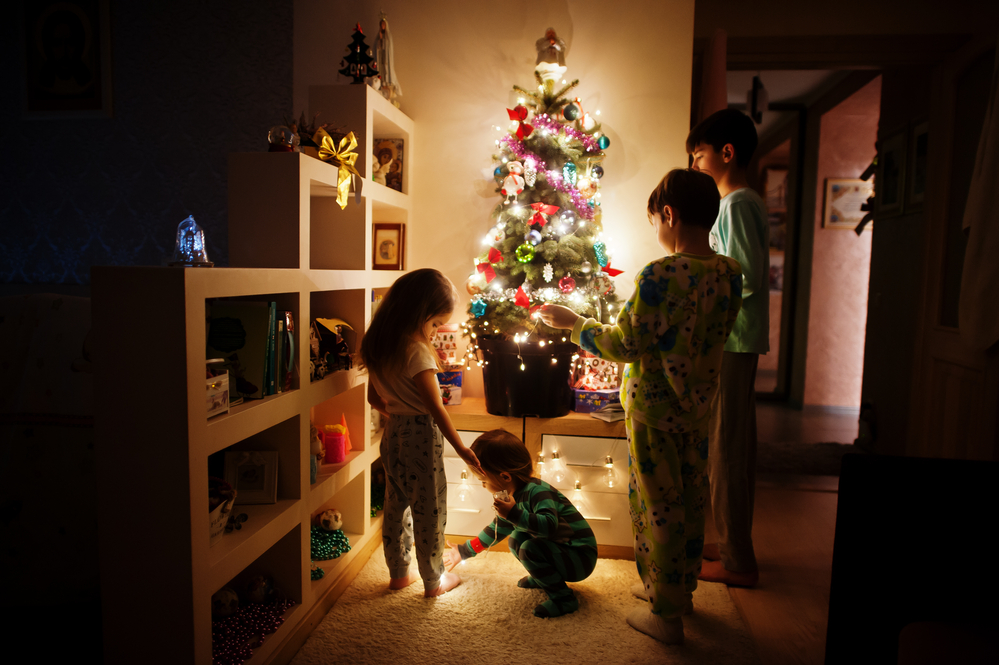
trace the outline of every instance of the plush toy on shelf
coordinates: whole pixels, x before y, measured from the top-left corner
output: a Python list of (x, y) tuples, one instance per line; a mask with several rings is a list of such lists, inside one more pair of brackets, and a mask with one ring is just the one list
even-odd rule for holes
[(315, 519), (315, 523), (311, 529), (311, 559), (320, 561), (332, 559), (350, 551), (351, 547), (348, 537), (342, 531), (342, 515), (338, 510), (328, 509), (318, 514)]

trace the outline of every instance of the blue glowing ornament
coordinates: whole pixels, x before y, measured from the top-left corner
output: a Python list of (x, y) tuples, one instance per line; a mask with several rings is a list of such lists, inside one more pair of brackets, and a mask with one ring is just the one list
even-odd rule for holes
[(601, 267), (605, 267), (608, 265), (608, 261), (606, 253), (606, 246), (602, 241), (598, 241), (592, 245), (598, 262)]
[(517, 247), (516, 254), (517, 260), (522, 263), (528, 263), (533, 260), (535, 252), (534, 248), (530, 243), (525, 243)]
[(530, 244), (535, 246), (539, 244), (542, 238), (540, 233), (536, 230), (532, 230), (524, 237)]
[(593, 166), (590, 172), (592, 177), (598, 179), (602, 178), (604, 174), (604, 170), (601, 166), (597, 165)]
[(597, 143), (598, 147), (602, 150), (606, 150), (610, 144), (610, 140), (605, 134), (599, 137)]
[(482, 317), (486, 312), (488, 306), (486, 301), (481, 299), (476, 299), (471, 305), (471, 311), (474, 316), (478, 318)]
[(572, 185), (575, 185), (577, 180), (577, 168), (575, 164), (570, 161), (563, 166), (563, 177), (565, 181)]
[(214, 263), (209, 260), (205, 245), (204, 232), (191, 215), (189, 216), (178, 225), (176, 233), (176, 241), (172, 259), (169, 265), (178, 266), (189, 266), (212, 267)]

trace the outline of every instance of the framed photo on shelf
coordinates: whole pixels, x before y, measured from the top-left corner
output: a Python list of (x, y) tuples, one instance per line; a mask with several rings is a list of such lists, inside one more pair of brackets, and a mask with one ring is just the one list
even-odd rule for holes
[[(823, 228), (855, 230), (862, 219), (867, 213), (861, 210), (861, 206), (874, 194), (874, 183), (858, 179), (828, 178), (826, 182), (824, 211), (822, 223)], [(865, 230), (873, 229), (873, 224), (865, 224)]]
[(23, 55), (24, 113), (26, 118), (112, 118), (111, 52), (109, 0), (40, 0), (23, 3)]
[(398, 138), (376, 138), (374, 140), (372, 171), (372, 180), (397, 191), (402, 191), (404, 139)]
[(374, 223), (373, 228), (373, 251), (372, 268), (378, 270), (404, 270), (405, 239), (405, 225), (400, 223)]
[(911, 143), (912, 167), (910, 171), (905, 204), (906, 210), (916, 210), (923, 205), (927, 183), (926, 179), (927, 171), (928, 139), (929, 121), (924, 121), (914, 126), (911, 139)]
[(277, 451), (226, 451), (224, 465), (224, 478), (236, 491), (235, 504), (273, 504), (277, 502), (277, 485), (278, 455)]
[(884, 217), (902, 214), (904, 207), (903, 201), (905, 188), (907, 131), (901, 129), (887, 136), (879, 147), (878, 164), (875, 189), (876, 193), (876, 212), (878, 216)]

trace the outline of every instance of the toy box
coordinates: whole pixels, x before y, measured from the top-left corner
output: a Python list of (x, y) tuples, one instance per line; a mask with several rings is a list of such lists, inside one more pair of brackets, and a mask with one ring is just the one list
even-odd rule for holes
[(620, 390), (616, 389), (593, 390), (575, 389), (575, 406), (574, 411), (581, 413), (588, 413), (596, 411), (610, 403), (620, 403)]
[(440, 389), (444, 405), (457, 405), (461, 404), (462, 383), (462, 372), (459, 365), (457, 369), (451, 369), (437, 374)]

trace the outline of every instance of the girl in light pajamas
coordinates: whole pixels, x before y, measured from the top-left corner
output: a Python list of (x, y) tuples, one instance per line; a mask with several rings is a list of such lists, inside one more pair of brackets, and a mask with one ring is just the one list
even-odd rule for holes
[(736, 260), (715, 254), (707, 240), (719, 208), (719, 194), (713, 180), (705, 174), (677, 169), (667, 174), (649, 197), (648, 214), (659, 244), (669, 255), (648, 264), (637, 276), (634, 293), (622, 309), (615, 325), (602, 325), (565, 307), (546, 305), (540, 310), (542, 321), (551, 327), (572, 329), (572, 340), (587, 351), (607, 360), (628, 363), (622, 382), (621, 399), (626, 412), (629, 443), (629, 499), (635, 539), (636, 564), (643, 584), (632, 591), (651, 602), (628, 615), (629, 625), (665, 643), (683, 643), (682, 614), (689, 612), (701, 562), (707, 494), (706, 470), (711, 399), (717, 389), (723, 348), (741, 306), (741, 268)]
[(417, 579), (410, 575), (411, 548), (415, 545), (420, 576), (424, 581), (425, 597), (435, 597), (460, 584), (458, 576), (444, 570), (446, 510), (446, 482), (443, 461), (443, 443), (445, 438), (469, 467), (478, 473), (479, 465), (474, 453), (462, 443), (443, 405), (436, 375), (442, 368), (431, 341), (438, 327), (450, 319), (457, 299), (455, 287), (441, 272), (431, 269), (421, 269), (403, 275), (389, 289), (364, 336), (360, 351), (362, 362), (369, 374), (368, 402), (388, 419), (380, 445), (380, 453), (386, 476), (383, 529), (384, 552), (390, 575), (390, 589), (402, 589)]

